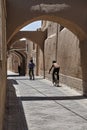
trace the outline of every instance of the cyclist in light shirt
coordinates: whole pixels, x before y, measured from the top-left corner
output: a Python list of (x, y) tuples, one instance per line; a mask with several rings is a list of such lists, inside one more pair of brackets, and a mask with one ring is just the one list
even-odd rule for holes
[(53, 85), (56, 79), (55, 78), (55, 74), (57, 77), (58, 83), (59, 81), (59, 75), (60, 65), (58, 65), (56, 61), (52, 61), (52, 65), (50, 69), (49, 70), (49, 75), (51, 70), (52, 70), (53, 67), (52, 77), (53, 83)]

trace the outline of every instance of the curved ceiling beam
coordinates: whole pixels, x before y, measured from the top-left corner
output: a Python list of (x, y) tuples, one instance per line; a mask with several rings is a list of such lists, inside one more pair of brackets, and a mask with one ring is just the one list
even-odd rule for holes
[(19, 39), (18, 41), (14, 41), (11, 45), (9, 49), (9, 50), (13, 49), (17, 50), (21, 49), (19, 50), (24, 50), (25, 52), (26, 48), (26, 40), (20, 41)]
[(11, 41), (7, 44), (7, 48), (9, 49), (12, 44), (16, 41), (17, 41), (22, 38), (26, 38), (30, 40), (39, 45), (42, 50), (43, 48), (44, 40), (46, 39), (47, 35), (46, 31), (19, 31), (19, 32), (15, 34)]
[(50, 0), (30, 0), (6, 0), (7, 10), (7, 23), (6, 21), (7, 29), (6, 27), (7, 33), (7, 43), (11, 40), (14, 35), (23, 27), (28, 24), (36, 20), (47, 20), (56, 22), (66, 27), (70, 30), (75, 34), (77, 35), (80, 40), (87, 39), (87, 22), (86, 18), (87, 14), (87, 0)]

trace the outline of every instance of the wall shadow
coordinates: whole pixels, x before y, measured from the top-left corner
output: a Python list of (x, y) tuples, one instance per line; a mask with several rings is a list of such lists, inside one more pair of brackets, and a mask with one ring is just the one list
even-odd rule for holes
[(16, 95), (15, 89), (13, 85), (18, 83), (16, 81), (12, 79), (8, 79), (7, 82), (7, 90), (6, 101), (5, 112), (4, 125), (4, 129), (2, 130), (28, 130), (27, 124), (24, 112), (21, 101)]
[(14, 75), (16, 74), (12, 75), (14, 74), (10, 75), (7, 75), (7, 77), (19, 77), (19, 75)]
[(49, 96), (45, 97), (41, 96), (35, 96), (23, 97), (24, 96), (18, 98), (22, 101), (37, 101), (50, 100), (79, 100), (86, 99), (84, 96), (80, 95), (78, 96)]
[(81, 61), (82, 73), (82, 77), (83, 87), (82, 85), (83, 89), (83, 95), (86, 96), (87, 96), (87, 41), (81, 41), (80, 44), (80, 49)]

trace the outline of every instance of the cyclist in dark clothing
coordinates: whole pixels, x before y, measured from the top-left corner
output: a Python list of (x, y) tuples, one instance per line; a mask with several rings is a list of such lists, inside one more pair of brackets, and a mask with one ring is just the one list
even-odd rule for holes
[(55, 60), (54, 62), (53, 60), (51, 68), (49, 70), (49, 75), (52, 68), (53, 68), (52, 76), (53, 84), (54, 84), (56, 79), (55, 76), (56, 74), (57, 78), (59, 84), (59, 73), (60, 67)]

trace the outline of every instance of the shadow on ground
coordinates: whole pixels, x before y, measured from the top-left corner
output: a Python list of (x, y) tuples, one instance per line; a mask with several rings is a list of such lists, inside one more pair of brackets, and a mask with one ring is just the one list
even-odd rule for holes
[(18, 98), (22, 101), (37, 101), (41, 100), (39, 101), (44, 100), (79, 100), (86, 99), (86, 97), (82, 96), (52, 96), (46, 97), (34, 96), (30, 96), (28, 97), (20, 97)]
[(17, 84), (17, 82), (15, 80), (9, 79), (7, 81), (7, 91), (6, 102), (5, 113), (4, 126), (4, 130), (28, 130), (28, 129), (27, 125), (26, 120), (23, 109), (22, 104), (19, 98), (17, 98), (14, 86), (13, 85), (13, 84)]

